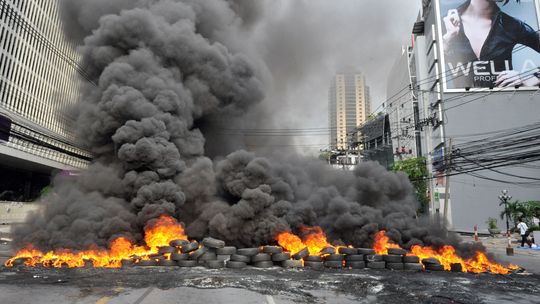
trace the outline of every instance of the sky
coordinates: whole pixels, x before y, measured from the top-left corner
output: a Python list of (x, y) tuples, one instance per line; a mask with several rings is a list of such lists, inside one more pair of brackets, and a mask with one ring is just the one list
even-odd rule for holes
[[(268, 69), (269, 79), (266, 83), (266, 100), (258, 109), (256, 123), (252, 128), (328, 128), (328, 90), (332, 76), (337, 72), (345, 70), (364, 72), (372, 92), (372, 109), (377, 108), (386, 98), (386, 87), (392, 66), (401, 53), (402, 46), (410, 44), (412, 27), (419, 13), (421, 0), (261, 0), (264, 6), (249, 34), (256, 51), (263, 59)], [(264, 137), (251, 139), (255, 146), (266, 145), (280, 149), (285, 147), (296, 149), (300, 152), (315, 155), (328, 144), (328, 135), (305, 137)]]

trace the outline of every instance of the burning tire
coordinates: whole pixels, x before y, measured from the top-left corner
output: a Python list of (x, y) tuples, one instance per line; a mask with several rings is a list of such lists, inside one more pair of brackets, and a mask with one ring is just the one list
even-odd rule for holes
[(367, 262), (379, 262), (383, 261), (383, 256), (381, 255), (364, 255), (364, 260)]
[(163, 246), (158, 249), (158, 253), (161, 254), (165, 254), (174, 253), (176, 252), (176, 248), (175, 247), (167, 246)]
[(274, 266), (273, 262), (271, 261), (261, 261), (253, 264), (254, 267), (259, 268), (270, 268)]
[(189, 244), (189, 241), (185, 240), (174, 240), (169, 243), (169, 245), (172, 247), (181, 247), (185, 245)]
[(403, 259), (403, 263), (419, 263), (420, 261), (419, 257), (417, 256), (404, 256)]
[(325, 263), (321, 262), (305, 261), (304, 263), (304, 267), (306, 268), (310, 268), (316, 270), (323, 270), (324, 268), (324, 264)]
[(177, 262), (172, 260), (161, 260), (158, 265), (161, 266), (170, 267), (174, 266), (178, 266)]
[(372, 269), (385, 269), (386, 265), (386, 263), (381, 261), (377, 261), (375, 262), (368, 262), (366, 263), (366, 267)]
[(404, 263), (404, 270), (418, 271), (422, 271), (423, 269), (423, 265), (419, 263)]
[(225, 267), (225, 261), (213, 260), (207, 260), (205, 264), (208, 268), (213, 269), (221, 269)]
[(281, 263), (281, 266), (284, 268), (301, 268), (302, 266), (302, 261), (300, 260), (286, 260)]
[(261, 253), (257, 254), (252, 257), (251, 258), (251, 262), (255, 263), (260, 262), (267, 261), (271, 261), (271, 256), (269, 254), (265, 253)]
[(340, 262), (344, 260), (344, 255), (340, 254), (332, 254), (325, 257), (326, 262), (327, 261), (338, 261)]
[(324, 261), (324, 266), (328, 268), (332, 268), (339, 269), (343, 268), (343, 263), (342, 261), (328, 260), (325, 263)]
[(432, 264), (427, 264), (426, 266), (425, 264), (425, 269), (431, 271), (444, 271), (444, 266), (439, 264), (440, 265)]
[(190, 258), (194, 260), (196, 260), (198, 259), (208, 251), (207, 248), (203, 247), (200, 247), (200, 248), (194, 251), (190, 254)]
[(247, 256), (251, 257), (259, 253), (259, 248), (241, 248), (243, 249), (238, 249), (236, 253), (240, 255)]
[(439, 265), (441, 264), (439, 260), (435, 258), (426, 258), (422, 260), (422, 264), (427, 265), (425, 266), (430, 265)]
[(225, 246), (227, 247), (219, 248), (216, 250), (216, 254), (218, 255), (231, 255), (236, 253), (236, 247), (230, 246)]
[(364, 269), (366, 267), (366, 263), (363, 261), (347, 261), (345, 267), (353, 269)]
[(217, 255), (213, 252), (205, 252), (198, 260), (205, 261), (217, 260)]
[(225, 247), (225, 243), (224, 241), (209, 237), (204, 239), (203, 239), (202, 243), (205, 247), (218, 249), (216, 248), (221, 248)]
[(184, 253), (189, 253), (194, 251), (198, 249), (199, 247), (199, 246), (198, 242), (194, 241), (188, 244), (184, 244), (186, 245), (181, 246), (181, 252)]
[(12, 261), (12, 263), (13, 267), (24, 266), (26, 261), (30, 259), (27, 258), (18, 258)]
[(183, 261), (178, 261), (177, 263), (179, 267), (194, 267), (198, 266), (198, 262), (195, 260), (181, 260)]
[(251, 261), (251, 258), (248, 256), (238, 254), (234, 254), (232, 255), (230, 260), (235, 262), (239, 262), (248, 263)]
[(307, 262), (323, 262), (323, 258), (320, 256), (310, 255), (303, 259)]
[(123, 268), (127, 268), (135, 266), (134, 265), (134, 261), (130, 259), (123, 259), (122, 261), (121, 259), (121, 264)]
[(247, 263), (238, 261), (229, 261), (226, 263), (226, 267), (228, 268), (235, 269), (242, 269), (246, 267), (247, 265)]
[(336, 249), (333, 247), (326, 247), (322, 249), (319, 253), (321, 255), (325, 255), (336, 254)]
[(350, 248), (342, 247), (338, 249), (338, 253), (348, 255), (356, 255), (358, 252), (359, 251), (355, 248)]
[[(93, 262), (89, 260), (88, 260), (84, 262), (84, 268), (93, 268), (94, 266), (93, 267)], [(128, 265), (124, 267), (124, 265), (121, 266), (125, 268), (131, 267)]]
[(278, 254), (283, 252), (283, 248), (278, 246), (264, 246), (262, 251), (263, 253), (272, 254)]
[(386, 263), (386, 268), (392, 270), (403, 270), (404, 268), (404, 267), (403, 263), (399, 262), (401, 263)]
[(454, 272), (463, 272), (463, 268), (461, 264), (457, 263), (453, 263), (449, 266), (451, 266), (451, 271)]
[(309, 256), (309, 252), (308, 248), (304, 248), (304, 249), (297, 253), (292, 256), (293, 259), (299, 260), (304, 258), (308, 256)]
[(389, 248), (388, 251), (388, 255), (406, 255), (407, 253), (407, 251), (403, 249), (399, 248)]
[(280, 253), (272, 254), (271, 259), (272, 261), (277, 262), (282, 262), (288, 260), (290, 260), (290, 253), (286, 252), (284, 253)]
[(136, 266), (145, 267), (153, 266), (157, 266), (157, 262), (154, 260), (140, 260), (136, 265)]
[(174, 253), (171, 255), (171, 259), (175, 261), (178, 261), (185, 260), (189, 259), (190, 255), (186, 253)]
[(389, 263), (402, 263), (402, 256), (400, 255), (383, 255), (383, 260)]
[(363, 263), (364, 259), (364, 256), (362, 255), (346, 255), (345, 258), (346, 261), (362, 261)]
[(376, 253), (374, 249), (364, 248), (357, 248), (358, 254), (369, 255), (375, 255)]

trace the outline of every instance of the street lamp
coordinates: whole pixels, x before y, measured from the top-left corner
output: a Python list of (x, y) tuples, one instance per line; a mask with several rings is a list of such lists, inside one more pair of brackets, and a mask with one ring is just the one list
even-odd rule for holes
[(508, 244), (506, 249), (507, 253), (507, 255), (513, 255), (513, 249), (511, 245), (511, 238), (509, 224), (509, 216), (508, 203), (512, 198), (512, 196), (508, 195), (508, 190), (504, 189), (506, 190), (502, 190), (502, 195), (499, 195), (499, 200), (502, 202), (498, 205), (504, 205), (506, 218), (506, 224), (507, 232)]

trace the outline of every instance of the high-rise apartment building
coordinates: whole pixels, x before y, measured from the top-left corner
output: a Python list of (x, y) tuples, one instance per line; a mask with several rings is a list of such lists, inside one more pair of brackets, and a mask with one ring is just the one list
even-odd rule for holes
[[(68, 111), (78, 100), (83, 71), (78, 64), (80, 56), (76, 51), (74, 43), (65, 38), (57, 0), (0, 0), (0, 168), (5, 174), (0, 174), (0, 199), (4, 199), (2, 193), (28, 198), (40, 187), (47, 184), (52, 169), (71, 170), (85, 167), (91, 155), (76, 145), (74, 131), (74, 118)], [(19, 183), (26, 185), (19, 190)], [(10, 180), (1, 180), (8, 175)]]
[(340, 73), (333, 78), (329, 92), (329, 116), (330, 144), (332, 148), (340, 150), (349, 149), (355, 133), (358, 127), (362, 125), (368, 118), (371, 112), (371, 104), (369, 88), (366, 84), (365, 77), (359, 73)]

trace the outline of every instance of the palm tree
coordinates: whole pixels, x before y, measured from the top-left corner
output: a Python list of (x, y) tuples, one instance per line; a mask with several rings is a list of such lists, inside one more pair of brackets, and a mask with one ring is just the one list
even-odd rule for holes
[(513, 202), (507, 202), (505, 205), (505, 202), (502, 202), (498, 205), (501, 206), (506, 205), (504, 210), (500, 213), (500, 217), (502, 220), (506, 216), (508, 217), (507, 218), (513, 222), (513, 227), (517, 226), (518, 220), (522, 217), (527, 217), (528, 213), (528, 209), (526, 205), (517, 200)]

